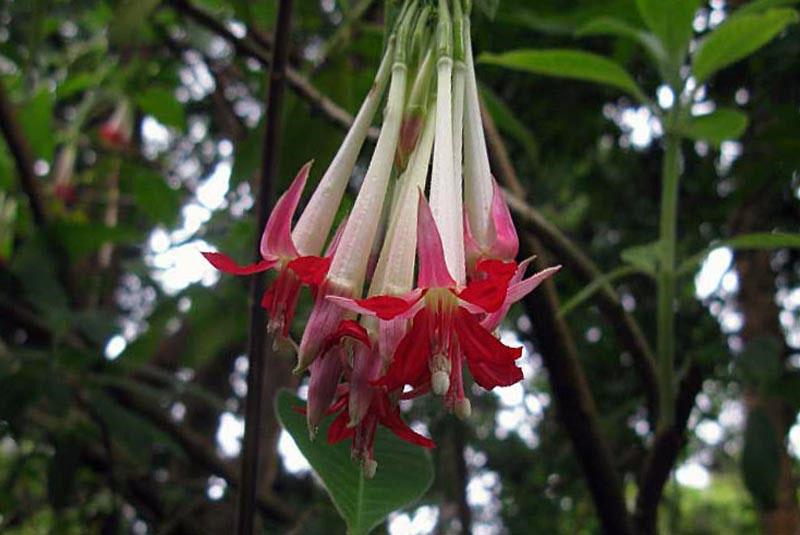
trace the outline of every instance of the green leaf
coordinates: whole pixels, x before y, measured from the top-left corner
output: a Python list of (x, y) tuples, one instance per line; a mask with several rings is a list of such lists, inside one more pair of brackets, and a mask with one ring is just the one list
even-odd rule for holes
[(37, 91), (28, 103), (22, 107), (19, 116), (20, 124), (25, 134), (31, 149), (36, 157), (49, 161), (52, 160), (56, 140), (54, 135), (53, 120), (54, 94), (48, 88), (44, 87)]
[(491, 20), (494, 20), (495, 17), (500, 4), (500, 0), (474, 0), (474, 4)]
[(693, 34), (693, 22), (695, 14), (699, 6), (699, 0), (637, 0), (637, 7), (648, 28), (659, 38), (668, 54), (676, 65), (683, 57)]
[(580, 37), (585, 36), (610, 35), (630, 39), (641, 45), (650, 55), (656, 63), (663, 63), (667, 58), (666, 52), (660, 41), (652, 34), (635, 27), (622, 20), (612, 17), (600, 17), (590, 21), (579, 28), (575, 33)]
[(702, 140), (717, 144), (727, 140), (738, 139), (747, 128), (748, 118), (746, 114), (731, 108), (719, 108), (713, 112), (703, 115), (691, 117), (679, 129), (679, 133), (694, 140)]
[(152, 31), (148, 23), (152, 12), (159, 4), (160, 0), (122, 0), (116, 3), (112, 20), (108, 31), (110, 40), (113, 44), (126, 47), (139, 43), (146, 42), (152, 38)]
[(546, 49), (542, 50), (524, 49), (498, 54), (482, 54), (479, 59), (483, 63), (496, 65), (516, 70), (551, 76), (568, 78), (592, 82), (607, 85), (621, 89), (641, 100), (645, 98), (643, 93), (631, 76), (618, 64), (602, 56), (578, 50), (562, 49)]
[(744, 445), (741, 461), (741, 468), (745, 485), (761, 509), (770, 509), (775, 506), (780, 468), (780, 444), (775, 429), (764, 410), (760, 407), (753, 407), (748, 415), (744, 439)]
[(130, 178), (130, 188), (135, 201), (135, 206), (151, 219), (153, 223), (160, 223), (170, 226), (176, 221), (180, 211), (181, 196), (180, 192), (170, 187), (160, 174), (152, 170), (131, 166), (125, 176)]
[(635, 267), (640, 271), (648, 274), (652, 276), (656, 275), (661, 256), (661, 242), (658, 241), (647, 244), (628, 248), (621, 252), (621, 257), (623, 261)]
[(596, 278), (561, 306), (558, 312), (559, 317), (563, 317), (579, 306), (590, 298), (603, 287), (607, 287), (611, 282), (635, 273), (641, 270), (635, 266), (622, 266), (608, 273)]
[(163, 87), (152, 87), (138, 96), (137, 103), (144, 113), (151, 115), (165, 125), (181, 129), (185, 128), (185, 116), (184, 111), (181, 105), (176, 99), (173, 92)]
[(712, 250), (722, 247), (729, 247), (733, 249), (748, 250), (746, 249), (759, 250), (767, 250), (787, 248), (794, 249), (800, 249), (800, 234), (780, 232), (773, 232), (771, 233), (753, 233), (741, 235), (725, 240), (716, 242), (702, 251), (694, 255), (682, 262), (678, 269), (678, 273), (682, 275), (691, 271), (694, 267), (705, 259)]
[(68, 307), (68, 299), (56, 273), (56, 263), (49, 250), (48, 243), (43, 233), (39, 233), (25, 241), (16, 252), (11, 265), (11, 272), (21, 281), (25, 296), (29, 302), (35, 304), (40, 311), (48, 313), (59, 311), (66, 311)]
[(302, 401), (289, 391), (281, 390), (276, 399), (276, 408), (280, 422), (293, 438), (301, 451), (322, 481), (335, 506), (347, 524), (349, 535), (360, 535), (368, 533), (382, 522), (392, 512), (416, 502), (428, 489), (433, 480), (433, 469), (430, 457), (424, 449), (404, 442), (383, 428), (378, 429), (375, 441), (375, 458), (379, 465), (374, 479), (367, 480), (362, 477), (359, 465), (350, 458), (350, 443), (346, 441), (330, 446), (325, 439), (330, 418), (321, 425), (317, 440), (313, 442), (309, 439), (305, 417), (294, 409), (303, 405)]
[(773, 39), (790, 24), (798, 21), (798, 13), (791, 9), (774, 9), (762, 13), (742, 15), (732, 17), (703, 39), (699, 45), (693, 59), (693, 71), (699, 85), (716, 72), (750, 55)]
[(772, 9), (797, 4), (800, 0), (753, 0), (735, 10), (730, 18), (743, 15), (759, 13)]

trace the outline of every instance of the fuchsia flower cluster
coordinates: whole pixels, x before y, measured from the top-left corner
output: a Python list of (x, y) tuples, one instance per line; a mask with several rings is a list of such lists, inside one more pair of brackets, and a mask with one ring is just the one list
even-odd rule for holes
[[(460, 418), (468, 417), (472, 409), (464, 390), (463, 369), (465, 365), (476, 383), (486, 389), (514, 384), (524, 377), (516, 362), (522, 349), (505, 346), (493, 333), (511, 306), (560, 268), (555, 266), (525, 278), (530, 259), (517, 264), (518, 239), (504, 196), (491, 175), (480, 113), (467, 14), (461, 0), (432, 2), (412, 0), (403, 7), (372, 86), (338, 152), (294, 225), (293, 220), (312, 164), (306, 164), (276, 204), (261, 239), (261, 261), (243, 267), (222, 253), (203, 253), (211, 264), (222, 271), (240, 276), (273, 269), (279, 274), (261, 300), (269, 315), (268, 329), (274, 337), (288, 339), (301, 285), (310, 287), (315, 302), (298, 348), (297, 373), (310, 370), (307, 417), (312, 438), (325, 414), (337, 414), (327, 432), (330, 444), (351, 438), (353, 456), (361, 461), (367, 478), (376, 471), (373, 447), (376, 428), (381, 424), (409, 443), (433, 448), (434, 442), (410, 429), (401, 418), (398, 401), (432, 393)], [(387, 85), (388, 94), (379, 138), (350, 214), (325, 245), (354, 166)]]

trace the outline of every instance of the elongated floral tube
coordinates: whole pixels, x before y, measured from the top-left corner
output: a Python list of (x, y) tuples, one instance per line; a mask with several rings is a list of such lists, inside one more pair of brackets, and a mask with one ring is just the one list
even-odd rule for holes
[(453, 60), (445, 56), (438, 59), (437, 74), (436, 130), (433, 159), (433, 169), (430, 192), (430, 205), (444, 245), (445, 258), (448, 269), (458, 284), (465, 284), (465, 264), (462, 213), (462, 192), (460, 177), (456, 177), (454, 167), (452, 109), (452, 82)]
[(407, 69), (404, 63), (394, 63), (385, 118), (374, 153), (362, 185), (351, 212), (336, 253), (333, 258), (328, 276), (329, 282), (356, 293), (364, 281), (369, 253), (375, 238), (380, 221), (381, 212), (391, 172), (394, 154), (398, 141), (406, 87)]
[(464, 131), (464, 193), (467, 216), (473, 235), (481, 247), (486, 247), (490, 239), (491, 226), (490, 222), (493, 193), (493, 184), (481, 117), (471, 40), (469, 19), (465, 16), (464, 25), (465, 29), (464, 33), (466, 64), (465, 110)]
[(378, 263), (368, 295), (389, 294), (387, 295), (402, 295), (412, 290), (416, 252), (417, 226), (418, 190), (424, 189), (432, 150), (435, 128), (435, 116), (429, 113), (417, 147), (412, 155), (408, 169), (401, 181), (399, 196), (379, 258)]
[[(325, 299), (325, 295), (352, 297), (360, 293), (365, 277), (371, 249), (380, 223), (381, 214), (398, 140), (406, 89), (407, 68), (403, 61), (395, 61), (393, 66), (385, 117), (372, 159), (335, 253), (320, 295), (313, 308), (301, 341), (298, 353), (298, 362), (294, 371), (299, 374), (310, 365), (318, 356), (321, 345), (325, 337), (334, 332), (346, 312), (332, 302)], [(399, 46), (404, 41), (398, 38)]]
[(350, 177), (389, 79), (394, 53), (394, 40), (391, 39), (371, 87), (343, 142), (296, 224), (291, 236), (298, 250), (303, 255), (320, 255)]

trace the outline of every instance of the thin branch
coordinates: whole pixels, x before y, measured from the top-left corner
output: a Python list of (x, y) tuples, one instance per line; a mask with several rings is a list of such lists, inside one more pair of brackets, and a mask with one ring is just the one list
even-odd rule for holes
[(693, 362), (689, 367), (681, 381), (675, 404), (675, 417), (672, 426), (661, 431), (656, 435), (653, 446), (647, 458), (639, 483), (635, 514), (635, 523), (638, 534), (653, 534), (657, 533), (656, 525), (657, 513), (665, 485), (680, 453), (687, 441), (686, 430), (689, 416), (694, 405), (694, 401), (702, 386), (702, 374), (699, 365)]
[[(517, 218), (549, 249), (556, 255), (560, 263), (564, 264), (586, 284), (593, 282), (603, 275), (597, 266), (565, 235), (539, 212), (525, 201), (527, 191), (517, 176), (505, 145), (490, 114), (484, 112), (483, 116), (485, 129), (493, 161), (499, 171), (505, 185), (511, 193), (507, 198), (510, 208)], [(597, 303), (603, 313), (609, 320), (623, 346), (631, 353), (634, 364), (642, 381), (649, 411), (654, 420), (657, 413), (658, 385), (654, 357), (648, 342), (635, 319), (624, 308), (619, 296), (611, 285), (604, 284), (596, 294)]]
[[(549, 374), (549, 379), (560, 419), (570, 437), (582, 467), (602, 525), (606, 533), (618, 535), (633, 534), (630, 515), (627, 510), (620, 477), (615, 467), (610, 449), (602, 434), (597, 409), (577, 353), (577, 349), (566, 322), (558, 314), (559, 300), (553, 280), (547, 280), (536, 291), (525, 297), (524, 306), (532, 319), (536, 335), (537, 345)], [(494, 131), (494, 136), (488, 131), (490, 147), (496, 156), (498, 148), (506, 154), (505, 164), (498, 167), (503, 184), (520, 184), (515, 170), (508, 159), (502, 140)], [(523, 232), (523, 239), (528, 255), (540, 253), (543, 248), (537, 237), (531, 232)], [(536, 270), (545, 267), (538, 257), (534, 262)]]
[[(251, 291), (248, 355), (247, 395), (245, 401), (245, 428), (241, 466), (241, 487), (239, 497), (237, 517), (237, 534), (242, 535), (252, 535), (254, 529), (256, 492), (258, 488), (260, 442), (262, 437), (264, 374), (266, 361), (273, 356), (267, 347), (266, 316), (260, 301), (266, 288), (265, 275), (261, 273), (253, 276)], [(270, 67), (266, 103), (265, 131), (262, 155), (260, 181), (257, 192), (257, 223), (256, 228), (259, 233), (266, 225), (270, 208), (273, 203), (275, 177), (278, 171), (278, 156), (282, 109), (284, 97), (292, 12), (292, 0), (279, 0), (273, 61)], [(260, 259), (260, 236), (254, 240), (255, 258)]]
[[(246, 37), (241, 39), (237, 37), (218, 19), (193, 5), (187, 0), (172, 0), (171, 5), (178, 11), (199, 25), (204, 27), (229, 42), (237, 54), (255, 59), (264, 66), (269, 66), (271, 59), (268, 51), (253, 40)], [(347, 131), (353, 122), (353, 116), (325, 95), (318, 89), (304, 76), (289, 65), (286, 69), (286, 81), (290, 88), (316, 111), (335, 125)], [(368, 136), (372, 141), (376, 140), (378, 135), (377, 129), (371, 128)]]
[(45, 225), (47, 221), (47, 216), (38, 180), (33, 170), (34, 166), (34, 160), (25, 136), (19, 123), (13, 106), (9, 99), (2, 81), (0, 79), (0, 126), (9, 149), (15, 161), (22, 188), (28, 198), (35, 223), (40, 227)]

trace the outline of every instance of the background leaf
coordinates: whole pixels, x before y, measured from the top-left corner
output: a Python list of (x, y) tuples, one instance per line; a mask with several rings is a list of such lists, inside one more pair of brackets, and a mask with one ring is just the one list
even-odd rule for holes
[(667, 60), (666, 52), (661, 42), (652, 34), (642, 30), (622, 20), (612, 17), (600, 17), (590, 21), (582, 26), (576, 31), (576, 35), (581, 36), (588, 36), (607, 35), (620, 37), (630, 39), (639, 44), (644, 48), (657, 63), (661, 63)]
[(144, 113), (149, 114), (165, 125), (181, 129), (185, 128), (185, 116), (182, 105), (178, 102), (173, 94), (170, 90), (159, 87), (153, 87), (146, 90), (137, 98), (137, 102)]
[(684, 53), (693, 33), (692, 21), (700, 3), (699, 0), (637, 0), (636, 4), (643, 19), (650, 30), (660, 39), (668, 53), (675, 63), (679, 62)]
[(729, 108), (719, 108), (713, 112), (703, 115), (690, 117), (680, 129), (681, 134), (695, 140), (703, 140), (718, 144), (724, 141), (737, 139), (743, 134), (747, 127), (748, 121), (747, 115), (737, 110)]
[(747, 57), (770, 41), (783, 31), (788, 25), (798, 21), (798, 15), (796, 11), (789, 9), (774, 9), (758, 14), (750, 14), (733, 17), (719, 27), (701, 41), (694, 56), (693, 63), (693, 72), (699, 83), (708, 79), (711, 75), (733, 63)]
[(496, 65), (516, 70), (551, 76), (569, 78), (592, 82), (607, 85), (621, 89), (638, 98), (643, 98), (643, 93), (631, 76), (618, 64), (602, 56), (578, 50), (560, 49), (550, 49), (548, 50), (518, 50), (497, 54), (482, 54), (479, 59), (482, 63)]
[(366, 534), (383, 521), (391, 512), (414, 503), (425, 493), (433, 478), (433, 469), (429, 454), (422, 448), (404, 442), (379, 426), (375, 442), (375, 458), (378, 463), (377, 473), (371, 481), (362, 478), (360, 466), (351, 460), (349, 440), (333, 446), (326, 444), (327, 429), (332, 418), (328, 418), (321, 426), (317, 439), (313, 442), (309, 439), (305, 416), (294, 409), (303, 405), (302, 401), (289, 391), (283, 390), (277, 395), (276, 408), (281, 423), (295, 441), (298, 447), (322, 481), (336, 507), (348, 525), (348, 532), (353, 535)]

